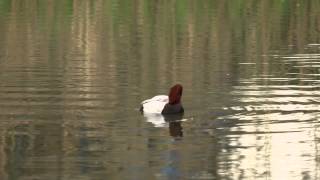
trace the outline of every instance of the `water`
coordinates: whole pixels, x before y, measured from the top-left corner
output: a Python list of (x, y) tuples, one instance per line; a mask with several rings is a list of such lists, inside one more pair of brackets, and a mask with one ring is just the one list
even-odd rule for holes
[[(80, 179), (265, 179), (319, 179), (320, 173), (318, 146), (320, 136), (318, 129), (320, 93), (320, 37), (319, 14), (320, 4), (317, 0), (303, 1), (183, 1), (82, 1), (78, 0), (34, 1), (5, 0), (0, 2), (0, 175), (3, 180)], [(166, 94), (171, 86), (178, 82), (184, 85), (183, 102), (186, 114), (179, 117), (145, 117), (139, 113), (139, 102), (158, 94)]]

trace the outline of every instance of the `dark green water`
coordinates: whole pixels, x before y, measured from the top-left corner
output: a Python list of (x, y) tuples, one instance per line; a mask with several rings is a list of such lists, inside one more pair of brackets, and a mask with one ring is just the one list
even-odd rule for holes
[[(128, 179), (132, 180), (151, 179), (294, 179), (320, 179), (319, 129), (320, 109), (320, 0), (270, 0), (266, 1), (244, 0), (223, 1), (219, 0), (190, 1), (186, 0), (161, 1), (139, 0), (134, 1), (102, 0), (0, 0), (0, 180), (81, 180)], [(145, 117), (139, 113), (139, 102), (155, 95), (168, 93), (169, 88), (176, 83), (184, 85), (183, 103), (186, 113), (175, 122), (164, 122), (162, 117)]]

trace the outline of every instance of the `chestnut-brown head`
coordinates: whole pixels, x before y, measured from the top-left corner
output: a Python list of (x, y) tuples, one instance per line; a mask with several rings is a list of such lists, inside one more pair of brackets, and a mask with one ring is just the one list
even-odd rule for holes
[(178, 104), (180, 103), (182, 94), (183, 88), (180, 84), (176, 84), (175, 86), (171, 87), (169, 94), (169, 104), (174, 105), (174, 104)]

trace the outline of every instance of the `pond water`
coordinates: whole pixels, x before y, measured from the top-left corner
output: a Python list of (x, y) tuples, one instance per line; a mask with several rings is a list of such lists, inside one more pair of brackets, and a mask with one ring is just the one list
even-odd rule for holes
[[(245, 1), (241, 0), (229, 1), (210, 0), (200, 1), (156, 1), (140, 0), (134, 1), (102, 0), (45, 0), (41, 1), (1, 0), (0, 8), (0, 178), (6, 180), (46, 180), (153, 179), (320, 179), (319, 129), (320, 111), (320, 2), (316, 0), (303, 1), (295, 0)], [(184, 87), (182, 100), (185, 110), (184, 114), (173, 121), (165, 121), (163, 116), (144, 116), (139, 111), (140, 102), (155, 95), (168, 93), (170, 86), (180, 82)]]

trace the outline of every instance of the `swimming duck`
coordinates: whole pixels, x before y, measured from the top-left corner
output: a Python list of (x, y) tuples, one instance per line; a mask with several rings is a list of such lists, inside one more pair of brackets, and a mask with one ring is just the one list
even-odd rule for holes
[(181, 98), (183, 89), (182, 85), (178, 84), (177, 84), (172, 87), (171, 88), (168, 96), (166, 95), (158, 95), (146, 100), (141, 103), (141, 107), (140, 110), (144, 113), (166, 114), (170, 114), (183, 113), (184, 109), (181, 103)]

